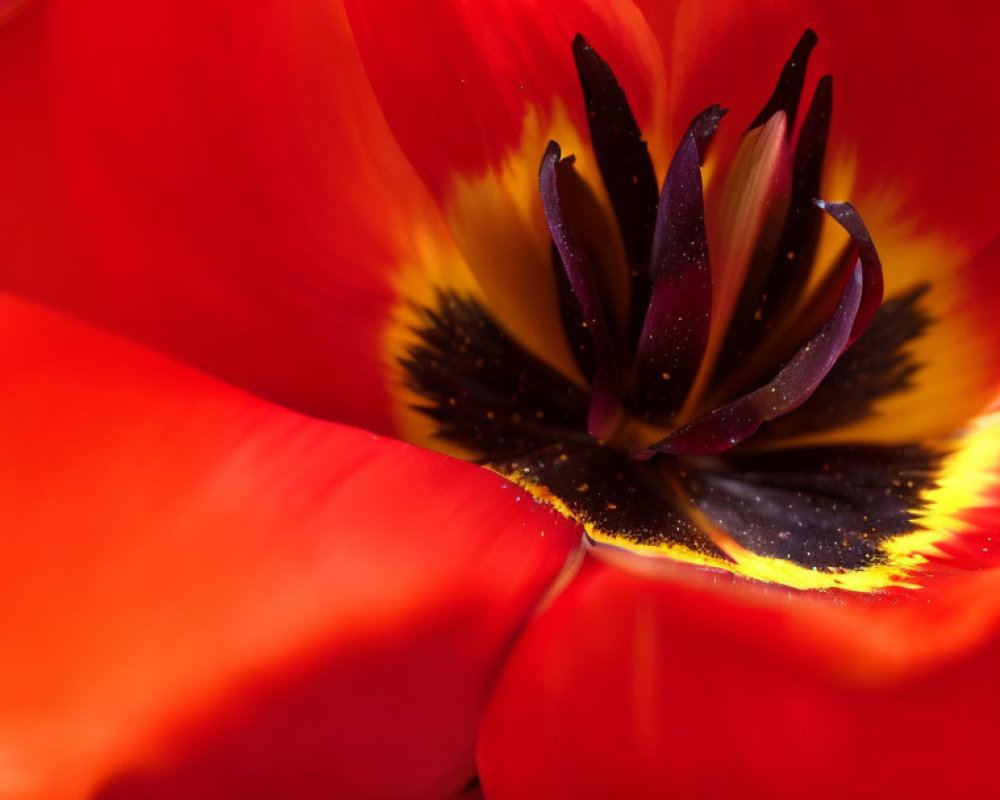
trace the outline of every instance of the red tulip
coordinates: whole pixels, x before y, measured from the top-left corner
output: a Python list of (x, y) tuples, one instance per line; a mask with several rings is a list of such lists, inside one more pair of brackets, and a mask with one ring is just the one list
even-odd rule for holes
[(5, 7), (0, 34), (0, 276), (0, 453), (0, 796), (20, 799), (582, 797), (992, 798), (1000, 696), (1000, 576), (993, 532), (1000, 536), (997, 281), (998, 93), (993, 39), (1000, 7), (749, 2), (402, 3), (265, 0), (256, 4), (44, 0)]

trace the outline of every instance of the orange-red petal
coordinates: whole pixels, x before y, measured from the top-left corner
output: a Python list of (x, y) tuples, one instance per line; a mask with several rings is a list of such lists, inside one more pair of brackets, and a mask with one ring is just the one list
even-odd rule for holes
[(0, 29), (0, 100), (6, 115), (0, 134), (0, 273), (4, 287), (123, 332), (264, 396), (326, 418), (393, 431), (384, 380), (381, 335), (395, 298), (391, 283), (402, 262), (416, 257), (416, 228), (444, 228), (432, 201), (396, 144), (373, 96), (340, 4), (307, 0), (209, 3), (51, 0), (37, 3)]
[(581, 129), (586, 130), (581, 91), (572, 56), (571, 41), (580, 32), (613, 66), (641, 125), (648, 125), (663, 106), (662, 83), (654, 80), (662, 68), (661, 56), (644, 20), (631, 0), (589, 0), (585, 2), (484, 2), (396, 3), (347, 0), (346, 5), (361, 53), (384, 111), (405, 152), (437, 195), (450, 191), (454, 173), (477, 175), (496, 165), (519, 144), (530, 109), (548, 116), (559, 102)]
[(308, 418), (257, 399), (107, 333), (20, 300), (0, 298), (0, 428), (0, 746), (0, 794), (20, 800), (74, 800), (105, 788), (108, 797), (438, 797), (459, 791), (473, 776), (474, 732), (490, 685), (513, 638), (577, 543), (574, 527), (482, 469), (357, 430)]
[(507, 663), (480, 731), (479, 761), (484, 787), (490, 798), (689, 797), (810, 798), (987, 798), (995, 794), (994, 731), (1000, 703), (995, 677), (1000, 666), (1000, 574), (996, 570), (956, 577), (945, 592), (853, 600), (836, 596), (789, 591), (681, 569), (664, 578), (645, 577), (592, 561), (551, 608), (531, 624)]

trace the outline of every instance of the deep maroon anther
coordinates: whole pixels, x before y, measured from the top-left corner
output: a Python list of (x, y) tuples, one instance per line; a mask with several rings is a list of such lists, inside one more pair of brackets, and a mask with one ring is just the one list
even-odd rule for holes
[(617, 414), (618, 403), (615, 397), (615, 358), (608, 315), (601, 297), (600, 283), (584, 240), (585, 219), (574, 219), (573, 200), (577, 211), (589, 198), (581, 196), (585, 188), (575, 177), (572, 156), (562, 160), (559, 144), (550, 141), (542, 161), (539, 172), (539, 187), (548, 227), (593, 343), (594, 373), (590, 378), (593, 385), (593, 397), (588, 423), (589, 431), (598, 439), (606, 438)]
[(881, 262), (868, 230), (854, 207), (848, 202), (832, 203), (816, 200), (816, 205), (838, 222), (851, 237), (860, 259), (863, 271), (864, 293), (861, 306), (851, 332), (850, 343), (855, 342), (868, 327), (882, 303), (884, 292), (884, 283)]
[(646, 144), (623, 91), (608, 63), (593, 50), (582, 35), (577, 34), (573, 42), (573, 52), (585, 102), (591, 139), (599, 169), (619, 225), (630, 271), (632, 288), (629, 326), (632, 339), (638, 334), (649, 292), (649, 286), (646, 271), (657, 210), (657, 180)]
[(788, 119), (788, 137), (792, 133), (802, 90), (804, 85), (806, 70), (810, 54), (819, 40), (813, 29), (806, 29), (784, 66), (775, 89), (768, 101), (748, 127), (748, 131), (764, 125), (777, 111), (784, 111)]
[(647, 458), (657, 452), (679, 454), (711, 454), (730, 449), (755, 434), (763, 423), (793, 411), (809, 398), (832, 368), (838, 357), (848, 345), (852, 329), (862, 304), (863, 286), (862, 267), (859, 262), (833, 315), (814, 337), (793, 356), (770, 382), (758, 389), (681, 427), (646, 451), (636, 454), (636, 458)]
[(553, 243), (551, 247), (552, 267), (556, 285), (562, 326), (575, 361), (584, 377), (594, 375), (595, 365), (593, 340), (583, 315), (581, 307), (571, 285), (557, 247)]
[(701, 113), (693, 120), (676, 151), (666, 176), (660, 199), (649, 270), (652, 292), (639, 341), (636, 362), (639, 404), (648, 415), (666, 417), (679, 409), (695, 378), (708, 340), (712, 299), (712, 288), (705, 223), (701, 166), (707, 146), (725, 111), (716, 105)]
[(817, 212), (814, 200), (820, 196), (822, 169), (832, 112), (832, 77), (828, 75), (820, 79), (802, 125), (796, 145), (793, 167), (791, 200), (787, 218), (772, 269), (764, 288), (763, 317), (769, 319), (786, 310), (789, 303), (797, 297), (808, 279), (819, 238), (823, 216)]
[(704, 163), (709, 146), (723, 118), (730, 110), (715, 103), (697, 115), (688, 127), (685, 135), (693, 137), (697, 144), (700, 162)]
[(809, 279), (824, 217), (813, 201), (819, 196), (822, 167), (832, 110), (832, 78), (825, 75), (819, 82), (799, 133), (794, 156), (791, 195), (788, 212), (778, 245), (757, 290), (742, 294), (718, 367), (720, 373), (731, 372), (739, 368), (774, 328), (786, 318), (801, 294)]

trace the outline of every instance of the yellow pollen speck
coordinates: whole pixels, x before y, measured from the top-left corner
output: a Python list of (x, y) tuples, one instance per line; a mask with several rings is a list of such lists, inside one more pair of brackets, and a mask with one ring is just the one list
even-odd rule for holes
[(491, 411), (487, 411), (486, 414), (487, 419), (492, 420), (495, 418), (495, 412)]
[(581, 492), (585, 492), (589, 489), (589, 485), (586, 483), (582, 483), (576, 487), (576, 491)]
[(564, 462), (568, 461), (568, 456), (564, 453), (559, 455), (559, 461)]
[(661, 376), (663, 380), (669, 380), (671, 379), (671, 375), (667, 372), (663, 372)]

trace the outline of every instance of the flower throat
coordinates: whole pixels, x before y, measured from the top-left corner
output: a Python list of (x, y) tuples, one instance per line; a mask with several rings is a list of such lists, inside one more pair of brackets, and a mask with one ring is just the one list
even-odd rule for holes
[[(477, 301), (441, 289), (436, 307), (423, 310), (416, 343), (402, 360), (411, 387), (424, 400), (419, 409), (437, 423), (438, 435), (472, 450), (483, 463), (582, 523), (592, 540), (767, 577), (777, 568), (823, 573), (831, 586), (852, 584), (847, 574), (893, 571), (891, 542), (915, 529), (911, 521), (936, 473), (938, 457), (922, 446), (808, 445), (824, 432), (870, 414), (877, 399), (906, 388), (917, 368), (905, 347), (931, 323), (920, 303), (922, 288), (883, 303), (882, 268), (871, 238), (853, 206), (819, 199), (832, 106), (832, 78), (821, 77), (800, 124), (796, 125), (809, 56), (818, 38), (807, 30), (783, 68), (774, 92), (744, 133), (715, 192), (706, 192), (702, 170), (726, 110), (713, 104), (693, 119), (676, 148), (661, 187), (624, 92), (607, 63), (578, 35), (572, 47), (605, 198), (583, 180), (555, 141), (542, 154), (537, 185), (549, 232), (560, 322), (580, 374), (566, 375), (531, 354)], [(832, 258), (820, 259), (820, 233), (829, 220), (842, 228), (844, 243)]]

